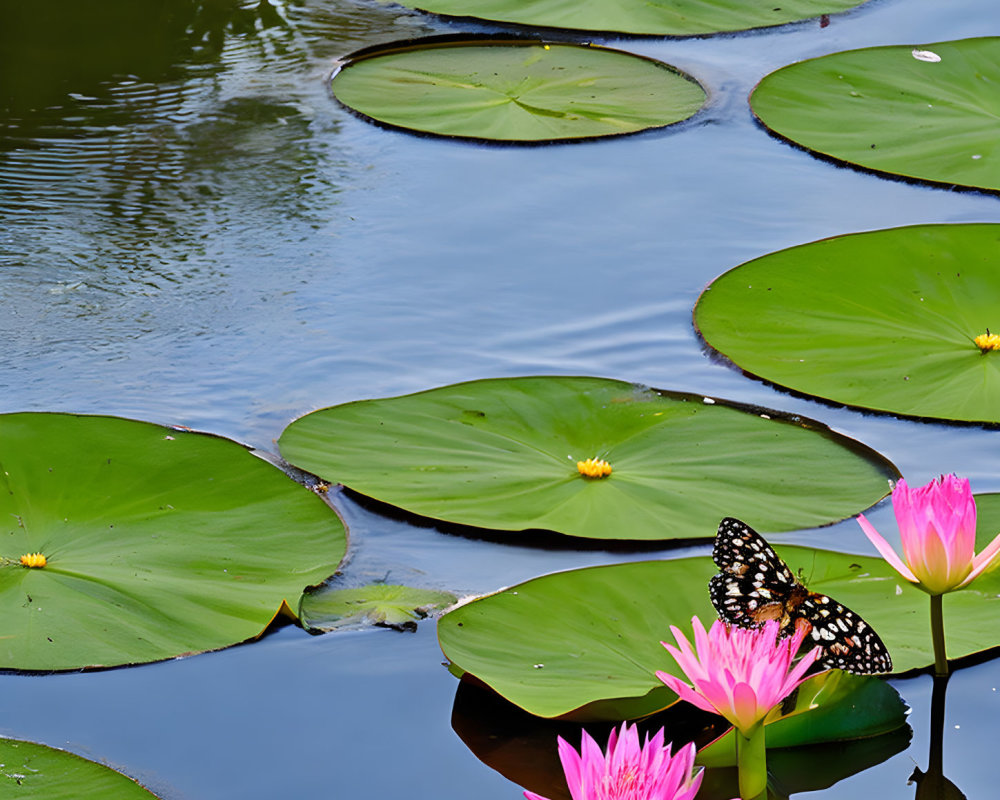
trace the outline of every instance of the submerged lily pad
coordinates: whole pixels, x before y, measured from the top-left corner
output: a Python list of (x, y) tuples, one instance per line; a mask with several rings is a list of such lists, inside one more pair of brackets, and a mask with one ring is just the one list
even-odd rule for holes
[[(611, 729), (620, 727), (621, 721), (581, 724), (568, 721), (544, 719), (534, 716), (515, 706), (473, 679), (458, 682), (450, 721), (454, 732), (477, 758), (512, 782), (554, 800), (570, 800), (565, 776), (557, 752), (557, 735), (578, 747), (583, 727), (603, 748)], [(704, 744), (724, 732), (729, 725), (720, 717), (703, 712), (691, 705), (678, 703), (661, 713), (637, 722), (641, 735), (664, 728), (677, 749), (688, 740)], [(729, 793), (724, 800), (729, 800), (736, 795)]]
[(335, 588), (325, 587), (304, 594), (300, 608), (300, 615), (304, 625), (313, 630), (330, 631), (338, 628), (367, 623), (397, 628), (412, 628), (417, 621), (426, 617), (431, 611), (441, 609), (456, 602), (457, 597), (450, 592), (376, 583), (364, 587), (346, 588)]
[[(770, 788), (769, 800), (785, 800), (801, 794), (823, 791), (842, 781), (877, 765), (906, 750), (914, 734), (909, 725), (904, 725), (891, 732), (868, 738), (782, 748), (768, 748), (767, 767)], [(735, 766), (727, 768), (708, 768), (706, 772), (697, 800), (728, 800), (739, 796), (738, 772)]]
[(368, 48), (351, 55), (332, 80), (332, 92), (341, 103), (370, 120), (403, 129), (446, 136), (501, 141), (534, 142), (618, 135), (672, 124), (692, 116), (704, 104), (706, 93), (694, 79), (663, 63), (624, 52), (596, 46), (514, 39), (456, 39), (452, 37), (433, 37), (428, 40)]
[(0, 738), (0, 784), (4, 797), (44, 800), (79, 800), (115, 798), (115, 800), (153, 800), (154, 795), (131, 778), (102, 765), (65, 751), (30, 742)]
[[(288, 604), (296, 606), (303, 589), (332, 575), (346, 550), (346, 530), (324, 502), (239, 444), (221, 438), (117, 418), (25, 413), (0, 415), (0, 614), (4, 620), (0, 644), (0, 668), (56, 670), (146, 662), (223, 647), (258, 636)], [(43, 555), (45, 566), (23, 566), (20, 556)]]
[(580, 0), (574, 3), (563, 0), (403, 0), (402, 5), (438, 14), (542, 27), (651, 35), (685, 36), (745, 30), (779, 25), (847, 10), (863, 4), (863, 0), (786, 0), (780, 3), (749, 3), (744, 0), (674, 0), (651, 2), (647, 0)]
[[(765, 720), (767, 747), (775, 749), (844, 741), (881, 735), (901, 728), (906, 722), (908, 707), (894, 688), (880, 678), (853, 675), (839, 670), (831, 670), (809, 677), (785, 703), (775, 707)], [(697, 764), (711, 767), (737, 765), (735, 729), (731, 729), (698, 753)]]
[[(651, 540), (715, 536), (720, 508), (728, 507), (759, 521), (765, 530), (785, 530), (822, 525), (864, 509), (888, 493), (888, 480), (899, 475), (892, 465), (872, 451), (809, 420), (737, 406), (696, 395), (662, 392), (617, 381), (580, 377), (536, 377), (475, 381), (396, 398), (361, 401), (320, 410), (294, 421), (280, 436), (280, 451), (289, 462), (376, 499), (428, 517), (497, 530), (545, 529), (588, 538)], [(584, 477), (577, 465), (590, 459), (607, 461), (612, 473), (604, 477)]]
[[(438, 621), (439, 641), (455, 672), (468, 672), (513, 703), (538, 716), (614, 720), (636, 718), (665, 708), (677, 699), (655, 676), (656, 669), (684, 677), (660, 642), (671, 641), (670, 624), (688, 633), (695, 614), (707, 625), (717, 617), (708, 597), (707, 583), (717, 568), (708, 556), (664, 561), (652, 561), (568, 571), (535, 579), (452, 610)], [(813, 591), (827, 594), (851, 608), (875, 628), (891, 652), (896, 673), (933, 665), (928, 596), (901, 579), (883, 560), (800, 547), (775, 547), (776, 551)], [(1000, 569), (976, 580), (971, 588), (947, 595), (944, 604), (949, 657), (956, 658), (1000, 646)]]
[(701, 296), (694, 311), (694, 323), (706, 342), (747, 372), (790, 389), (848, 405), (911, 416), (979, 422), (1000, 422), (1000, 351), (982, 351), (974, 339), (990, 330), (1000, 331), (1000, 273), (996, 268), (1000, 224), (958, 224), (915, 226), (839, 236), (773, 253), (742, 265), (718, 277)]
[(772, 132), (816, 152), (869, 169), (945, 184), (1000, 190), (1000, 145), (996, 121), (1000, 111), (1000, 38), (989, 37), (914, 46), (876, 47), (837, 53), (787, 66), (765, 77), (751, 95), (751, 105), (758, 118)]
[[(803, 685), (796, 707), (817, 696), (818, 707), (793, 718), (804, 724), (816, 723), (816, 728), (797, 739), (781, 729), (786, 723), (768, 723), (768, 771), (773, 785), (782, 787), (783, 795), (822, 789), (904, 750), (913, 732), (905, 725), (905, 707), (896, 691), (882, 680), (828, 673)], [(569, 800), (564, 772), (557, 756), (556, 736), (560, 736), (576, 746), (581, 740), (581, 725), (571, 722), (533, 717), (476, 682), (462, 680), (457, 689), (451, 720), (454, 731), (476, 757), (514, 783), (550, 798)], [(702, 712), (689, 703), (680, 703), (636, 723), (641, 736), (664, 728), (676, 749), (689, 740), (702, 747), (730, 727), (721, 717)], [(719, 743), (699, 752), (699, 764), (714, 758), (697, 798), (728, 800), (738, 796), (735, 770), (717, 766), (731, 762)], [(860, 739), (840, 738), (823, 720), (837, 718), (850, 736), (891, 727), (892, 732)], [(619, 727), (620, 721), (585, 724), (586, 731), (603, 746), (611, 729)], [(873, 713), (859, 714), (856, 707), (875, 702)], [(828, 736), (826, 743), (810, 745), (803, 742)], [(780, 747), (783, 740), (793, 743), (787, 748)]]

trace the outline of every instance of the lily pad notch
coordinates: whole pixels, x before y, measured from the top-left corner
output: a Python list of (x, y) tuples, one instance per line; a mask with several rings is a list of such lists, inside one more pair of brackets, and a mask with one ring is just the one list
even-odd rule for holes
[(331, 92), (338, 102), (364, 120), (389, 128), (420, 134), (493, 143), (540, 144), (618, 136), (673, 125), (691, 117), (703, 107), (708, 93), (694, 77), (655, 59), (601, 46), (515, 37), (451, 35), (396, 42), (361, 49), (342, 59), (331, 78)]
[(217, 649), (258, 638), (278, 616), (291, 613), (305, 587), (322, 582), (337, 570), (346, 550), (346, 529), (330, 505), (242, 445), (220, 437), (121, 418), (43, 413), (0, 414), (0, 608), (5, 622), (0, 644), (0, 668), (43, 671), (122, 666)]

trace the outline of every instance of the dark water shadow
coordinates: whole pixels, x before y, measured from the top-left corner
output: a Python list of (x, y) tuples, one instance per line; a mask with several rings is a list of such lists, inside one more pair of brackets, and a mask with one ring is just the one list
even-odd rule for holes
[[(578, 749), (583, 728), (603, 747), (615, 723), (589, 723), (585, 725), (536, 717), (505, 700), (470, 676), (465, 676), (459, 684), (452, 712), (452, 728), (477, 758), (512, 781), (553, 800), (570, 800), (556, 748), (556, 737), (561, 736)], [(641, 737), (665, 726), (676, 748), (691, 740), (703, 745), (725, 731), (726, 724), (719, 725), (719, 717), (701, 711), (687, 704), (679, 704), (637, 723)]]
[[(477, 758), (512, 781), (552, 800), (571, 800), (556, 748), (556, 737), (560, 736), (579, 750), (581, 729), (585, 729), (603, 748), (610, 731), (619, 723), (576, 723), (538, 718), (510, 703), (472, 677), (464, 676), (457, 690), (452, 715), (452, 728)], [(855, 774), (881, 763), (908, 748), (913, 732), (908, 725), (891, 732), (871, 738), (768, 751), (769, 795), (774, 800), (782, 800), (794, 794), (824, 790)], [(642, 737), (664, 727), (667, 740), (674, 742), (674, 750), (692, 740), (701, 749), (730, 727), (718, 716), (701, 711), (686, 703), (679, 703), (636, 723)], [(713, 768), (706, 770), (698, 800), (728, 800), (739, 795), (736, 768)]]

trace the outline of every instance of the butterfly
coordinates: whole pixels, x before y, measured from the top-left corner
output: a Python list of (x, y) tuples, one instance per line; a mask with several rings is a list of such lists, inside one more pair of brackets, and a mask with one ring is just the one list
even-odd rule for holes
[(721, 571), (709, 581), (710, 598), (719, 615), (725, 622), (744, 628), (761, 627), (767, 620), (778, 620), (782, 635), (790, 635), (800, 627), (806, 628), (815, 644), (824, 648), (818, 662), (826, 668), (839, 668), (855, 674), (891, 673), (892, 663), (889, 652), (876, 632), (858, 615), (828, 596), (810, 591), (796, 579), (789, 568), (759, 534), (740, 520), (727, 517), (721, 521), (713, 550), (713, 559)]

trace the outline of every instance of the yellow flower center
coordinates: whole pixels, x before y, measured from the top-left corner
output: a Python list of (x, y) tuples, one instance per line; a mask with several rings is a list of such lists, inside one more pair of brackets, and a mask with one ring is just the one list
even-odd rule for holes
[(992, 333), (987, 328), (986, 332), (975, 337), (974, 341), (983, 353), (994, 350), (1000, 350), (1000, 334)]
[(604, 478), (611, 474), (612, 468), (610, 464), (605, 460), (594, 458), (589, 458), (584, 461), (578, 461), (577, 466), (578, 472), (583, 476), (589, 478)]
[(31, 553), (20, 556), (20, 562), (23, 566), (31, 568), (40, 568), (46, 566), (47, 560), (45, 556), (41, 553)]

